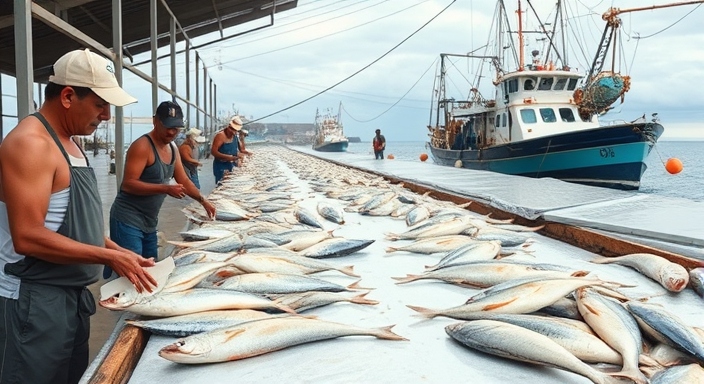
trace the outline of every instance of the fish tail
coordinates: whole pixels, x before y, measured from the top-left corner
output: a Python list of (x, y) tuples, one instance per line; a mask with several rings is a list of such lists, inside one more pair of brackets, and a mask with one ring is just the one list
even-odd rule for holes
[(391, 253), (399, 250), (399, 248), (392, 247), (388, 247), (385, 249), (386, 253)]
[(606, 264), (615, 262), (616, 260), (611, 258), (598, 256), (593, 259), (589, 261), (592, 263), (601, 264)]
[(359, 277), (361, 276), (355, 273), (354, 272), (354, 266), (352, 265), (348, 266), (346, 266), (338, 269), (338, 271), (348, 276), (355, 277)]
[[(612, 373), (608, 373), (608, 375), (613, 376), (619, 378), (626, 378), (633, 381), (636, 384), (647, 384), (650, 382), (640, 370), (634, 369), (632, 370), (626, 370)], [(611, 379), (614, 379), (614, 381), (606, 381), (610, 384), (613, 383), (621, 383), (623, 382), (612, 377)]]
[(372, 290), (376, 288), (367, 288), (359, 286), (359, 282), (362, 280), (360, 279), (346, 287), (349, 289), (354, 290)]
[(355, 296), (350, 299), (350, 302), (358, 304), (362, 304), (373, 305), (379, 304), (379, 301), (368, 299), (364, 297), (370, 292), (365, 292), (365, 293)]
[(391, 326), (382, 327), (374, 329), (373, 335), (379, 339), (394, 340), (399, 340), (407, 341), (409, 340), (391, 331), (391, 329), (396, 325), (389, 325)]
[(465, 208), (470, 206), (472, 202), (470, 201), (462, 204), (460, 204), (457, 206), (460, 208)]
[(398, 234), (392, 233), (385, 233), (386, 239), (393, 241), (399, 240), (401, 238)]
[(435, 310), (433, 310), (428, 308), (409, 305), (407, 305), (407, 307), (419, 313), (420, 316), (428, 318), (433, 318), (439, 315), (438, 314)]
[(396, 284), (402, 284), (414, 281), (419, 279), (423, 276), (419, 275), (408, 274), (404, 277), (392, 277), (392, 279), (397, 280)]

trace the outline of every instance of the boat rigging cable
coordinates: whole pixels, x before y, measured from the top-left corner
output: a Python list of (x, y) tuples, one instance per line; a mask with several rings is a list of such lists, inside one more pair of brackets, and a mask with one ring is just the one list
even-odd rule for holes
[(376, 59), (362, 68), (340, 81), (317, 93), (307, 98), (287, 107), (275, 112), (245, 123), (247, 125), (264, 119), (293, 108), (322, 94), (332, 89), (350, 79), (368, 68), (389, 54), (423, 29), (443, 13), (456, 2), (456, 0), (452, 0), (452, 2), (445, 7), (429, 20), (416, 30), (396, 45)]
[(387, 109), (378, 115), (370, 119), (366, 120), (361, 120), (357, 119), (353, 116), (346, 110), (341, 103), (342, 108), (349, 117), (353, 120), (360, 123), (366, 123), (375, 120), (385, 114), (394, 107), (406, 97), (410, 92), (420, 81), (433, 66), (437, 63), (438, 59), (436, 58), (420, 77), (418, 79), (408, 90), (404, 95), (403, 95), (394, 103)]

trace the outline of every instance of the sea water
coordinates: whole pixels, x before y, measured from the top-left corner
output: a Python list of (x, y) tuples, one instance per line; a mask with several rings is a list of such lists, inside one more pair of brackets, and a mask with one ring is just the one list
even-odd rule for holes
[[(704, 201), (704, 141), (661, 141), (656, 144), (646, 162), (648, 167), (641, 180), (641, 186), (638, 193), (655, 194), (665, 196), (685, 198), (696, 201)], [(384, 156), (392, 155), (397, 159), (411, 161), (420, 161), (420, 155), (424, 153), (430, 155), (430, 150), (426, 148), (426, 142), (415, 141), (393, 142), (388, 140)], [(348, 152), (360, 154), (368, 154), (370, 158), (374, 157), (371, 142), (349, 143)], [(668, 173), (665, 168), (665, 162), (672, 157), (680, 159), (684, 166), (681, 173), (673, 175)], [(431, 157), (426, 161), (432, 161)]]

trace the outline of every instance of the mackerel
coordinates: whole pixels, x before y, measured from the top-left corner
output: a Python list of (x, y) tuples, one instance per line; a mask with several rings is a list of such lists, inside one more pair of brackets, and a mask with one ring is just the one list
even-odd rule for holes
[(436, 264), (432, 266), (426, 266), (426, 271), (432, 271), (456, 265), (466, 264), (472, 262), (490, 260), (495, 259), (501, 252), (501, 245), (499, 241), (477, 241), (472, 239), (474, 242), (469, 242), (464, 245), (459, 247), (454, 250), (449, 252)]
[(265, 294), (277, 294), (298, 293), (312, 291), (340, 292), (350, 289), (344, 286), (320, 279), (307, 276), (275, 273), (249, 273), (230, 277), (214, 284), (212, 288), (221, 289), (225, 289), (262, 295)]
[(653, 375), (650, 384), (696, 383), (704, 383), (704, 369), (698, 364), (688, 364), (690, 365), (670, 367)]
[(340, 237), (332, 237), (334, 238), (327, 239), (300, 251), (300, 255), (312, 258), (329, 258), (345, 256), (356, 252), (367, 247), (376, 240), (348, 239)]
[(378, 301), (364, 298), (369, 292), (361, 293), (348, 291), (346, 292), (326, 292), (312, 291), (303, 293), (294, 293), (282, 295), (267, 295), (267, 297), (278, 300), (277, 302), (290, 308), (298, 312), (298, 313), (319, 307), (339, 302), (349, 302), (354, 304), (373, 305), (379, 304)]
[(197, 285), (202, 280), (216, 270), (228, 265), (227, 263), (221, 262), (213, 262), (211, 263), (199, 263), (176, 267), (171, 273), (165, 283), (162, 292), (167, 293), (180, 292), (191, 288)]
[(557, 278), (545, 280), (529, 280), (509, 288), (496, 291), (482, 297), (459, 306), (439, 310), (407, 305), (422, 316), (429, 318), (440, 316), (469, 320), (483, 317), (488, 313), (502, 313), (523, 314), (533, 312), (551, 304), (578, 288), (586, 286), (605, 284), (601, 280), (581, 278)]
[(525, 328), (511, 324), (490, 320), (477, 320), (473, 321), (453, 324), (445, 327), (446, 333), (454, 339), (468, 347), (490, 354), (514, 360), (553, 367), (575, 373), (588, 378), (594, 383), (601, 384), (615, 384), (621, 381), (596, 370), (580, 360), (564, 348), (546, 336)]
[(405, 277), (391, 277), (401, 284), (425, 279), (440, 280), (450, 283), (473, 288), (486, 288), (513, 279), (533, 277), (553, 277), (558, 278), (577, 277), (587, 275), (588, 271), (575, 271), (565, 270), (564, 267), (545, 264), (537, 264), (519, 263), (514, 261), (490, 260), (463, 264), (426, 272), (419, 275), (409, 274)]
[(409, 244), (405, 245), (390, 247), (385, 248), (387, 253), (402, 251), (415, 253), (428, 254), (443, 252), (450, 252), (468, 244), (478, 244), (478, 241), (468, 236), (460, 235), (449, 235), (445, 236), (418, 239)]
[(642, 337), (636, 321), (626, 309), (613, 299), (605, 297), (588, 289), (579, 288), (576, 295), (578, 308), (585, 321), (595, 332), (603, 340), (622, 355), (624, 363), (621, 371), (616, 374), (628, 378), (639, 384), (647, 384), (647, 379), (638, 367), (639, 357), (642, 352)]
[(178, 340), (174, 343), (163, 348), (159, 351), (159, 355), (168, 360), (185, 364), (199, 364), (239, 360), (272, 352), (293, 346), (317, 341), (357, 335), (366, 335), (389, 340), (407, 340), (391, 331), (392, 326), (377, 328), (366, 328), (314, 319), (293, 316), (279, 318), (265, 319), (244, 323), (237, 326), (194, 335)]
[(127, 324), (144, 329), (153, 334), (175, 337), (184, 337), (199, 333), (206, 332), (222, 328), (234, 326), (245, 322), (274, 317), (289, 316), (288, 314), (270, 314), (260, 311), (248, 309), (241, 309), (237, 310), (222, 310), (201, 312), (158, 319), (146, 320), (124, 320)]
[(106, 299), (99, 301), (100, 305), (111, 310), (124, 310), (133, 313), (146, 316), (165, 317), (215, 310), (232, 309), (274, 309), (295, 314), (293, 310), (263, 297), (241, 292), (215, 289), (193, 288), (186, 291), (171, 293), (159, 293), (149, 296), (145, 296), (132, 291), (121, 292)]
[(643, 331), (649, 336), (658, 341), (687, 352), (696, 357), (702, 362), (704, 362), (704, 346), (698, 333), (691, 327), (685, 324), (682, 320), (659, 305), (634, 301), (630, 301), (625, 304), (629, 312), (633, 315)]
[(663, 257), (647, 253), (636, 253), (615, 257), (600, 257), (590, 262), (601, 264), (613, 263), (630, 267), (638, 271), (642, 274), (654, 280), (671, 292), (679, 292), (686, 288), (689, 281), (689, 274), (684, 267), (676, 263), (671, 262)]
[(338, 207), (338, 206), (327, 201), (319, 201), (316, 207), (317, 211), (321, 216), (327, 220), (337, 224), (343, 224), (345, 223), (343, 210)]

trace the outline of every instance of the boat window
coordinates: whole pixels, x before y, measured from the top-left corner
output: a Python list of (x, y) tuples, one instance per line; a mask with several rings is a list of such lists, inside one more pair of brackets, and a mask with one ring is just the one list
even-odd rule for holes
[(495, 123), (495, 127), (499, 127), (500, 125), (501, 120), (501, 116), (497, 114), (496, 116)]
[(553, 88), (553, 90), (563, 90), (565, 87), (567, 80), (567, 78), (558, 78)]
[(571, 108), (559, 108), (559, 113), (561, 118), (563, 122), (575, 122), (575, 118), (573, 112)]
[(521, 109), (520, 111), (521, 119), (524, 123), (528, 124), (532, 124), (537, 123), (537, 118), (534, 110), (532, 109)]
[(507, 114), (505, 113), (503, 113), (502, 123), (502, 127), (506, 127), (507, 125)]
[(567, 89), (571, 91), (575, 89), (577, 84), (578, 79), (574, 78), (572, 78), (571, 80), (570, 78)]
[(518, 79), (512, 79), (508, 81), (508, 89), (509, 93), (514, 93), (518, 91)]
[(555, 80), (551, 77), (549, 78), (542, 78), (540, 79), (540, 83), (538, 89), (539, 90), (549, 90), (552, 88), (553, 80)]
[(524, 90), (533, 90), (535, 87), (535, 83), (536, 79), (534, 78), (529, 78), (525, 80), (524, 85)]
[(549, 123), (556, 122), (556, 116), (553, 109), (551, 108), (540, 108), (540, 114), (543, 121), (544, 122)]

